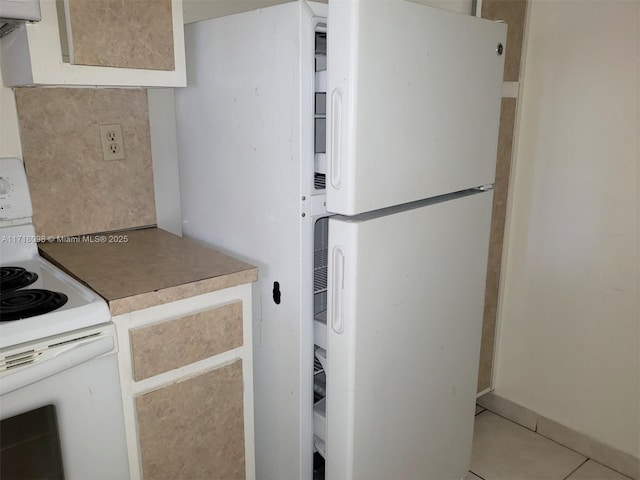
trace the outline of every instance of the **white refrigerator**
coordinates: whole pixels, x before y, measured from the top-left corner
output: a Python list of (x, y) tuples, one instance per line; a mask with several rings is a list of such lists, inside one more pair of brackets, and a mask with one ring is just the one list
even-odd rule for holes
[(254, 364), (256, 475), (258, 479), (309, 479), (323, 476), (327, 479), (461, 479), (468, 470), (471, 448), (504, 57), (506, 25), (399, 0), (329, 0), (329, 5), (300, 1), (186, 25), (187, 88), (175, 90), (183, 232), (259, 266), (259, 280), (254, 286)]

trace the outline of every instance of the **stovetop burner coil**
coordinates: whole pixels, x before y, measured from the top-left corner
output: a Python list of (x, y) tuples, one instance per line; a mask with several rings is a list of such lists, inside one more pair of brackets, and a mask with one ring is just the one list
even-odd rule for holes
[(61, 307), (68, 301), (68, 297), (63, 293), (40, 289), (27, 289), (23, 290), (18, 290), (0, 294), (0, 321), (12, 321), (31, 317), (48, 313)]
[(38, 275), (36, 273), (28, 271), (22, 267), (10, 266), (0, 267), (0, 292), (3, 293), (9, 292), (33, 284), (38, 279)]

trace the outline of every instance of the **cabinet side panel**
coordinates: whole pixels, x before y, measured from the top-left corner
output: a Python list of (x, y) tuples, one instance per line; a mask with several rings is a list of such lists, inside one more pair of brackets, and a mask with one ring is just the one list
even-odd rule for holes
[(516, 99), (504, 97), (502, 101), (496, 172), (496, 180), (494, 186), (494, 196), (486, 287), (482, 339), (478, 385), (478, 393), (490, 388), (493, 365), (498, 303), (499, 297), (500, 278), (507, 203), (507, 198), (512, 155), (512, 149), (516, 111)]
[(226, 305), (155, 325), (134, 329), (130, 333), (134, 379), (137, 381), (190, 364), (232, 349), (242, 345), (242, 302), (237, 301)]
[[(257, 266), (260, 278), (253, 286), (253, 307), (256, 468), (257, 478), (287, 479), (300, 477), (300, 400), (301, 380), (300, 347), (301, 253), (301, 123), (311, 120), (301, 119), (301, 83), (305, 74), (301, 69), (300, 20), (302, 5), (299, 1), (195, 23), (186, 27), (186, 49), (189, 67), (187, 88), (176, 90), (176, 105), (180, 186), (184, 233)], [(274, 299), (275, 281), (280, 295), (278, 304)], [(314, 54), (310, 43), (309, 54)]]
[(136, 402), (143, 475), (146, 480), (164, 479), (168, 480), (183, 479), (245, 479), (242, 360), (161, 389), (138, 396)]

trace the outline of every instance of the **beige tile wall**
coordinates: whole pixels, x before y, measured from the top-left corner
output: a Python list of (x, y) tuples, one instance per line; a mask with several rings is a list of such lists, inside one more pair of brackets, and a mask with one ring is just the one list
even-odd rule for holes
[[(46, 88), (18, 88), (15, 92), (23, 153), (34, 211), (33, 219), (37, 234), (45, 236), (60, 236), (102, 232), (151, 225), (156, 223), (147, 97), (146, 91), (141, 89)], [(99, 128), (100, 124), (121, 124), (126, 160), (103, 161)]]
[(171, 0), (69, 0), (69, 11), (74, 64), (162, 70), (175, 70)]

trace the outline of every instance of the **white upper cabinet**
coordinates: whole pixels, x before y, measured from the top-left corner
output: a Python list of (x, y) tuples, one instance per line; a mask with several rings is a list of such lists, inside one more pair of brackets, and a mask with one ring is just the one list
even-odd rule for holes
[(330, 0), (328, 10), (327, 65), (327, 207), (330, 212), (351, 215), (493, 183), (494, 179), (503, 67), (507, 25), (405, 1)]
[(155, 86), (174, 87), (186, 86), (182, 0), (126, 0), (122, 2), (110, 2), (99, 0), (40, 0), (42, 21), (21, 27), (0, 40), (3, 82), (5, 87), (32, 85)]

